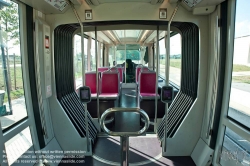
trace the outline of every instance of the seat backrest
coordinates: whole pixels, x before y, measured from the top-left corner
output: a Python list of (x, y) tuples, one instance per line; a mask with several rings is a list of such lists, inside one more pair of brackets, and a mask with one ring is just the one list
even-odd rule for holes
[(98, 67), (98, 72), (103, 72), (109, 70), (109, 67)]
[(85, 85), (90, 87), (91, 91), (92, 94), (97, 93), (96, 86), (96, 72), (88, 72), (86, 73), (85, 74)]
[(123, 82), (123, 72), (124, 68), (122, 67), (117, 67), (117, 69), (119, 73), (120, 82)]
[(149, 93), (156, 94), (156, 87), (155, 89), (156, 81), (156, 73), (154, 72), (146, 71), (142, 71), (144, 72), (140, 72), (139, 77), (139, 92), (142, 93)]
[(119, 93), (119, 73), (116, 71), (107, 71), (109, 72), (105, 71), (107, 72), (103, 72), (101, 78), (101, 93)]
[(148, 71), (150, 70), (146, 67), (144, 67), (140, 65), (140, 67), (139, 65), (136, 69), (136, 83), (138, 83), (139, 73), (140, 75), (141, 70), (144, 71)]

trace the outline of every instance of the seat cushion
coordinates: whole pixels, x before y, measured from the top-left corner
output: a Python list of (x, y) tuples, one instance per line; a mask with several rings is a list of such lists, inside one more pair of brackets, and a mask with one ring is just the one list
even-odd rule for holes
[(97, 93), (91, 93), (91, 99), (96, 99), (97, 97)]

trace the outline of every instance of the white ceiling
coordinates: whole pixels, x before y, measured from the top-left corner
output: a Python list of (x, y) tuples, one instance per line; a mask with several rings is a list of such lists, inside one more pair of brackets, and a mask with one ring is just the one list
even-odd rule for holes
[[(64, 13), (70, 7), (66, 7), (62, 12), (57, 9), (49, 4), (44, 0), (19, 0), (22, 2), (40, 11), (45, 14), (57, 14)], [(161, 2), (161, 0), (159, 1), (157, 0), (86, 0), (87, 1), (91, 1), (96, 2), (100, 4), (106, 3), (110, 3), (129, 2), (143, 2), (148, 3), (155, 4), (155, 2)], [(217, 5), (226, 0), (203, 0), (195, 6), (195, 8), (198, 7), (212, 6)], [(168, 1), (171, 3), (175, 3), (179, 0), (166, 0), (164, 1)], [(192, 8), (188, 8), (183, 2), (182, 5), (189, 9), (187, 10), (192, 10)], [(74, 0), (72, 1), (77, 1), (81, 2), (85, 0)], [(196, 0), (188, 0), (191, 1), (198, 1)], [(59, 0), (55, 0), (57, 1)], [(65, 0), (61, 0), (63, 1)], [(163, 1), (165, 0), (162, 0)]]

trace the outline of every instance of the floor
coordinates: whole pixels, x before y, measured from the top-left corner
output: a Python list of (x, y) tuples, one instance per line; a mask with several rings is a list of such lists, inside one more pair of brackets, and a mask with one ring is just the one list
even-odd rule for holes
[[(166, 166), (164, 165), (173, 166), (196, 166), (190, 156), (184, 157), (162, 157), (161, 153), (162, 149), (160, 143), (155, 134), (147, 134), (146, 136), (132, 137), (129, 138), (129, 165), (161, 166)], [(101, 166), (120, 165), (120, 137), (99, 137), (96, 143), (93, 148), (93, 157), (75, 158), (69, 158), (65, 157), (61, 162), (59, 166), (69, 165), (68, 161), (72, 161), (77, 164), (69, 164), (78, 166), (82, 165), (91, 166)], [(140, 115), (135, 113), (125, 113), (116, 113), (115, 118), (114, 128), (111, 130), (120, 131), (136, 131), (140, 130)], [(124, 89), (122, 92), (121, 100), (118, 106), (127, 108), (136, 107), (136, 94), (134, 89)], [(85, 163), (78, 163), (79, 161)]]
[[(192, 157), (162, 157), (160, 143), (156, 137), (157, 136), (151, 135), (153, 136), (133, 137), (129, 137), (129, 160), (130, 166), (142, 165), (149, 166), (195, 166), (195, 164), (191, 158)], [(78, 166), (82, 165), (93, 166), (101, 166), (120, 165), (120, 142), (119, 137), (99, 137), (95, 147), (93, 147), (93, 157), (87, 157), (79, 159), (79, 157), (77, 160), (84, 160), (84, 163), (78, 164), (72, 164)], [(72, 160), (77, 163), (76, 159), (77, 158), (66, 158), (58, 165), (61, 166), (68, 165), (68, 163), (62, 163), (67, 161)]]

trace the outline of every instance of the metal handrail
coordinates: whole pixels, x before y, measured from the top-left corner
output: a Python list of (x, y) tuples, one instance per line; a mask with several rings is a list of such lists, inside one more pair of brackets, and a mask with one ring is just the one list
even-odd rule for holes
[[(108, 135), (115, 136), (138, 136), (143, 134), (144, 133), (145, 133), (149, 126), (149, 118), (146, 112), (143, 110), (139, 108), (120, 108), (116, 107), (114, 108), (110, 108), (108, 109), (102, 114), (100, 122), (100, 125), (104, 132), (108, 134)], [(141, 114), (144, 117), (145, 121), (144, 127), (140, 130), (136, 132), (118, 132), (110, 131), (105, 125), (105, 123), (104, 123), (107, 116), (112, 113), (116, 113), (114, 112), (133, 112)]]

